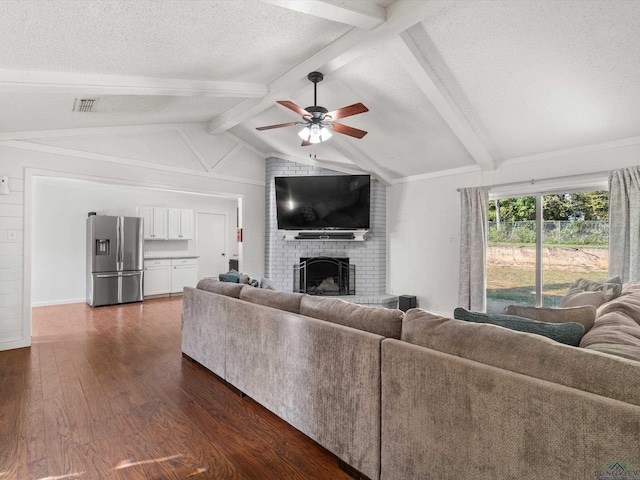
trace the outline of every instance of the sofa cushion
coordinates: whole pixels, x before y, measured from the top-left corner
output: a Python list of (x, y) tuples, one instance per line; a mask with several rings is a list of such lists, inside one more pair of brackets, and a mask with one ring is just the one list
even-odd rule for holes
[(578, 346), (584, 333), (584, 328), (581, 324), (572, 322), (566, 323), (547, 323), (512, 315), (496, 314), (489, 314), (478, 312), (472, 312), (462, 308), (455, 308), (454, 313), (455, 319), (479, 323), (487, 323), (507, 328), (513, 330), (541, 335), (567, 345)]
[(571, 307), (585, 305), (592, 305), (596, 308), (603, 304), (616, 298), (621, 294), (622, 286), (620, 277), (613, 277), (604, 281), (594, 281), (581, 278), (575, 281), (569, 288), (567, 293), (561, 302), (560, 307)]
[(640, 345), (635, 346), (622, 344), (600, 343), (593, 343), (585, 347), (585, 349), (596, 351), (636, 361), (636, 362), (640, 362)]
[(305, 295), (302, 299), (300, 305), (300, 313), (304, 315), (380, 335), (389, 338), (399, 339), (401, 334), (403, 311), (396, 309), (390, 309), (379, 307), (369, 307), (347, 302), (341, 299), (318, 296)]
[(587, 333), (593, 326), (596, 316), (596, 309), (593, 305), (563, 308), (555, 308), (537, 307), (521, 305), (510, 305), (506, 307), (502, 313), (509, 315), (513, 315), (548, 323), (562, 323), (571, 322), (580, 323), (584, 328)]
[(598, 308), (597, 313), (597, 318), (599, 318), (606, 313), (615, 312), (622, 312), (634, 320), (640, 326), (640, 282), (629, 282), (624, 284), (620, 296)]
[(196, 288), (202, 290), (224, 295), (235, 298), (239, 298), (240, 291), (246, 286), (244, 284), (224, 282), (218, 280), (214, 278), (204, 278), (198, 282)]
[(493, 325), (468, 322), (446, 318), (418, 308), (409, 310), (403, 319), (402, 340), (411, 343), (514, 372), (545, 380), (640, 406), (640, 363), (594, 351), (561, 344), (543, 336), (510, 330)]
[(586, 348), (616, 355), (640, 361), (640, 282), (630, 282), (625, 284), (621, 296), (601, 306), (598, 310), (598, 315), (593, 327), (588, 334), (583, 337), (580, 346)]
[(241, 291), (238, 299), (266, 306), (293, 313), (300, 313), (300, 303), (304, 294), (300, 293), (295, 293), (256, 288), (246, 288)]

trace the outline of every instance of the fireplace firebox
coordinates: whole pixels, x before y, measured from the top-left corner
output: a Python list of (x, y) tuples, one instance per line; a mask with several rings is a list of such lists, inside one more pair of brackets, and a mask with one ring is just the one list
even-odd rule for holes
[(300, 263), (294, 266), (294, 291), (314, 295), (355, 295), (355, 265), (349, 263), (349, 258), (321, 257), (305, 258), (300, 258)]

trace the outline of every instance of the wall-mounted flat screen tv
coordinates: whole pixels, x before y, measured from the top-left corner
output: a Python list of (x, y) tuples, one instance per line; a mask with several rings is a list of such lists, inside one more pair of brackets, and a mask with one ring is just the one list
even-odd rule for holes
[(275, 188), (278, 229), (293, 230), (318, 230), (341, 229), (348, 230), (369, 229), (370, 217), (370, 175), (332, 175), (330, 176), (307, 176), (275, 177)]

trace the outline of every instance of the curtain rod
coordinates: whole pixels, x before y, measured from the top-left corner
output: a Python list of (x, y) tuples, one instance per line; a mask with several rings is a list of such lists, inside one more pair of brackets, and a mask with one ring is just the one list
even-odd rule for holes
[[(489, 189), (494, 188), (511, 186), (529, 184), (534, 185), (538, 182), (544, 182), (552, 180), (575, 179), (592, 176), (604, 175), (608, 175), (612, 172), (610, 171), (603, 171), (595, 172), (573, 175), (568, 175), (557, 177), (552, 177), (540, 179), (535, 179), (497, 184), (482, 186)], [(462, 188), (458, 186), (457, 191), (460, 192)]]

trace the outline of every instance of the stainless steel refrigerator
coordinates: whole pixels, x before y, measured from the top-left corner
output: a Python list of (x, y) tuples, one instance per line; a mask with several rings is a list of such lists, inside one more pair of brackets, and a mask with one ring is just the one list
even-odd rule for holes
[(143, 218), (114, 216), (92, 215), (87, 218), (87, 303), (92, 307), (115, 304), (143, 301)]

